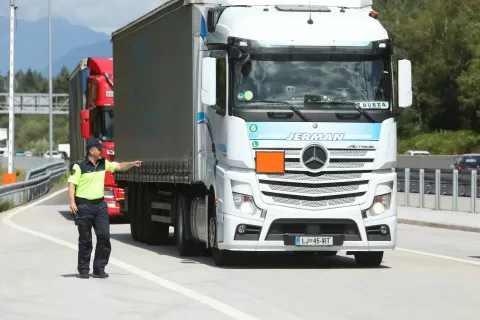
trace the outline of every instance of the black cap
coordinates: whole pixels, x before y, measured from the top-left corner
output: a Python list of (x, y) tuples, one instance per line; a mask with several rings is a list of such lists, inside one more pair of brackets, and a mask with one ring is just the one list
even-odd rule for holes
[(96, 138), (92, 138), (87, 141), (87, 147), (86, 145), (87, 150), (93, 147), (96, 147), (100, 149), (105, 148), (106, 148), (105, 145), (102, 144), (100, 140)]

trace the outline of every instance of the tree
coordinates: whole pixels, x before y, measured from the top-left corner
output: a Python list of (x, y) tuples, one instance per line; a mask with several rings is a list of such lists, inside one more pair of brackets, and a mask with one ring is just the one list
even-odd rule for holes
[(68, 82), (69, 72), (66, 66), (63, 66), (60, 72), (55, 78), (53, 82), (53, 92), (58, 93), (68, 93), (69, 91), (69, 87)]

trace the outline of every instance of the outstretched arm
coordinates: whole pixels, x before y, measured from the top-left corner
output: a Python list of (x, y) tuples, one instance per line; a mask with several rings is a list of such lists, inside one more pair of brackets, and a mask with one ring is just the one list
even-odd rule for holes
[(125, 171), (135, 166), (137, 167), (141, 166), (142, 162), (143, 161), (136, 160), (138, 161), (128, 162), (123, 162), (117, 163), (116, 167), (115, 168), (116, 171)]

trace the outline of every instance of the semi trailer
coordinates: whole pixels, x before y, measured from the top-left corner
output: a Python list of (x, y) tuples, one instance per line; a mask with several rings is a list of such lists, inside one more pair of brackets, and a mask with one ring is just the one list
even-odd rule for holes
[[(70, 155), (72, 163), (86, 156), (86, 140), (93, 137), (100, 138), (106, 149), (103, 150), (103, 157), (111, 161), (115, 160), (114, 131), (114, 104), (113, 81), (113, 62), (111, 58), (90, 57), (81, 60), (76, 68), (69, 77), (69, 93)], [(107, 204), (109, 217), (127, 221), (127, 217), (123, 209), (124, 199), (124, 190), (118, 186), (112, 173), (106, 171), (104, 183), (104, 197)]]
[[(397, 130), (396, 118), (401, 110), (412, 104), (411, 62), (393, 54), (393, 44), (370, 0), (172, 0), (112, 33), (113, 53), (115, 75), (116, 158), (120, 161), (144, 160), (142, 167), (115, 174), (118, 184), (126, 190), (125, 208), (129, 213), (132, 239), (151, 244), (165, 243), (172, 225), (180, 257), (211, 252), (216, 265), (225, 265), (236, 252), (245, 251), (303, 252), (307, 254), (335, 255), (340, 251), (353, 256), (359, 266), (377, 266), (381, 264), (384, 251), (395, 249), (397, 224), (396, 178)], [(394, 90), (394, 76), (399, 90)]]

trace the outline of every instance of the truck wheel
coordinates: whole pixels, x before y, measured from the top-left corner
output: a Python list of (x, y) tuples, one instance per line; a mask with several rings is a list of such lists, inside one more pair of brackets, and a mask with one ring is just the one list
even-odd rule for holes
[(127, 193), (128, 201), (128, 211), (130, 222), (130, 227), (132, 239), (135, 241), (138, 241), (138, 231), (137, 233), (138, 226), (136, 218), (136, 197), (137, 199), (136, 187), (135, 185), (131, 185), (128, 189)]
[(354, 254), (356, 262), (357, 265), (363, 267), (379, 267), (382, 261), (384, 253), (382, 251), (376, 252), (378, 251), (373, 251), (371, 252), (357, 252)]
[(151, 218), (152, 210), (151, 206), (151, 202), (153, 198), (153, 190), (151, 186), (147, 185), (145, 187), (145, 194), (143, 198), (143, 202), (144, 206), (142, 212), (142, 222), (145, 239), (145, 242), (150, 245), (157, 245), (164, 244), (167, 242), (169, 234), (169, 225), (167, 224), (152, 221)]
[(145, 222), (143, 218), (145, 209), (143, 198), (144, 198), (145, 186), (144, 184), (139, 184), (137, 188), (136, 189), (136, 196), (135, 207), (136, 209), (134, 219), (136, 221), (137, 231), (137, 237), (141, 243), (146, 243), (145, 228)]
[(196, 247), (194, 242), (188, 239), (187, 234), (189, 225), (186, 220), (186, 218), (190, 212), (191, 203), (191, 199), (183, 194), (181, 194), (176, 198), (175, 227), (175, 236), (177, 245), (177, 249), (180, 256), (190, 256), (194, 255)]
[(209, 220), (209, 226), (208, 230), (209, 234), (208, 233), (209, 246), (211, 247), (212, 255), (214, 261), (217, 266), (226, 266), (230, 264), (231, 258), (231, 252), (226, 250), (219, 250), (218, 247), (217, 229), (216, 224), (216, 217), (212, 216)]

